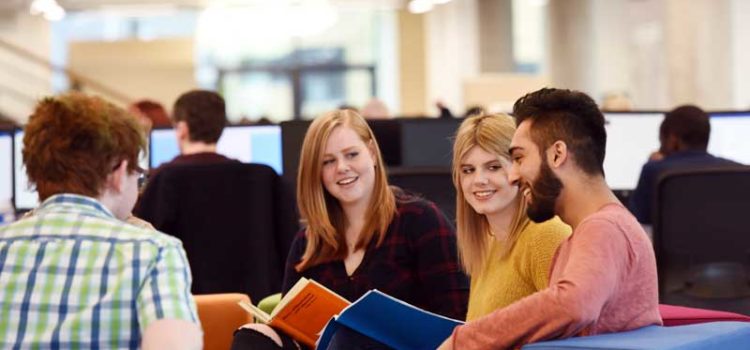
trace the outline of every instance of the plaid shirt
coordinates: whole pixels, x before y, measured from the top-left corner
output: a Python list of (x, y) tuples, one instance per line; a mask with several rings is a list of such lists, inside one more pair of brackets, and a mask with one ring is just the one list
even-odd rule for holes
[(160, 319), (180, 319), (198, 323), (196, 308), (190, 293), (190, 272), (180, 241), (155, 231), (135, 227), (118, 220), (102, 204), (91, 198), (75, 195), (66, 194), (49, 197), (31, 216), (0, 228), (0, 348), (76, 348), (135, 349), (139, 347), (143, 331), (153, 322)]
[(283, 288), (284, 294), (303, 276), (317, 281), (350, 301), (354, 301), (371, 289), (377, 289), (396, 298), (426, 310), (463, 321), (466, 315), (469, 285), (467, 277), (460, 270), (457, 255), (456, 236), (453, 228), (433, 203), (421, 200), (398, 203), (398, 212), (389, 226), (385, 239), (380, 247), (376, 247), (376, 238), (369, 244), (361, 263), (351, 276), (347, 274), (343, 260), (338, 260), (313, 266), (299, 273), (294, 270), (294, 266), (300, 261), (306, 246), (306, 239), (303, 231), (299, 233), (293, 242), (286, 268)]

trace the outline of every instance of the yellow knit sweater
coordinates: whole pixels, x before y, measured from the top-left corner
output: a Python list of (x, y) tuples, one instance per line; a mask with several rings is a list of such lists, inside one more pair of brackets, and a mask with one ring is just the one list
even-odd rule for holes
[(498, 258), (502, 252), (502, 244), (494, 240), (490, 247), (484, 267), (480, 272), (472, 275), (467, 317), (467, 321), (479, 318), (508, 305), (548, 286), (550, 269), (553, 257), (558, 247), (571, 233), (571, 228), (557, 217), (540, 224), (530, 222), (520, 234), (514, 247), (504, 258)]

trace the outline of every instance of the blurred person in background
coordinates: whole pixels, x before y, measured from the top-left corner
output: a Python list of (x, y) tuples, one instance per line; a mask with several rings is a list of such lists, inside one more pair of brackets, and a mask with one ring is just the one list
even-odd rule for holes
[(627, 93), (623, 92), (609, 92), (604, 95), (601, 105), (601, 110), (605, 112), (625, 112), (633, 110), (633, 104), (630, 98)]
[[(224, 99), (216, 92), (205, 90), (192, 90), (181, 95), (174, 104), (171, 123), (174, 127), (180, 152), (180, 155), (152, 170), (149, 177), (153, 177), (164, 168), (182, 164), (212, 164), (238, 161), (217, 153), (217, 144), (227, 123), (226, 110)], [(150, 190), (147, 185), (146, 191)]]
[(653, 223), (652, 212), (652, 206), (658, 179), (660, 175), (669, 170), (702, 168), (720, 166), (735, 166), (740, 165), (733, 161), (711, 155), (707, 151), (710, 134), (710, 122), (708, 114), (698, 107), (691, 105), (684, 105), (676, 108), (666, 114), (659, 131), (660, 149), (652, 154), (647, 162), (643, 167), (636, 188), (630, 198), (629, 209), (643, 225)]
[(367, 119), (390, 119), (393, 117), (390, 112), (388, 108), (382, 100), (375, 98), (370, 99), (360, 111), (361, 116)]
[(152, 100), (144, 99), (130, 105), (128, 111), (134, 114), (138, 119), (141, 124), (145, 127), (147, 132), (154, 128), (172, 127), (172, 123), (165, 108), (159, 103)]

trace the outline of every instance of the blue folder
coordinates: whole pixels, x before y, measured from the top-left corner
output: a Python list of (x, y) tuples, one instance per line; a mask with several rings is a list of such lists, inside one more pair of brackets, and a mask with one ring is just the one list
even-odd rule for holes
[(745, 350), (750, 349), (750, 323), (740, 322), (712, 322), (708, 323), (672, 327), (650, 326), (631, 331), (583, 337), (576, 337), (562, 340), (546, 341), (526, 345), (521, 349), (525, 350), (577, 349), (630, 350), (652, 349), (667, 350)]
[[(388, 348), (408, 350), (434, 349), (452, 334), (454, 328), (463, 322), (434, 314), (416, 307), (394, 298), (376, 290), (371, 290), (344, 310), (340, 315), (332, 319), (325, 328), (318, 342), (317, 349), (350, 349), (361, 346), (364, 340), (358, 339), (349, 332), (347, 339), (351, 339), (354, 344), (347, 344), (333, 338), (343, 325), (363, 337), (371, 338), (365, 342), (372, 345), (363, 348)], [(382, 344), (380, 347), (374, 344)]]

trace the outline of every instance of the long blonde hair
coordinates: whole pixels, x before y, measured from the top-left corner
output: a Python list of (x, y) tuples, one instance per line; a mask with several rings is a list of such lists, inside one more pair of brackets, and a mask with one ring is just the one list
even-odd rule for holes
[(365, 248), (375, 237), (379, 246), (382, 242), (388, 227), (396, 212), (396, 204), (394, 195), (388, 185), (384, 164), (379, 147), (371, 129), (359, 114), (351, 110), (337, 110), (325, 114), (315, 119), (307, 131), (302, 145), (297, 182), (297, 198), (301, 219), (306, 225), (307, 244), (300, 262), (294, 268), (300, 271), (324, 262), (344, 258), (348, 253), (344, 235), (347, 223), (341, 204), (323, 187), (321, 175), (324, 147), (332, 131), (337, 127), (348, 127), (355, 131), (375, 158), (374, 188), (366, 215), (366, 220), (355, 249)]
[[(514, 118), (504, 114), (494, 115), (482, 115), (470, 117), (464, 120), (457, 131), (453, 148), (452, 177), (456, 192), (456, 210), (457, 236), (459, 255), (463, 268), (469, 275), (480, 270), (483, 266), (487, 253), (489, 245), (493, 239), (489, 223), (485, 216), (476, 212), (465, 198), (461, 185), (461, 161), (474, 146), (479, 147), (487, 152), (503, 157), (510, 162), (509, 146), (514, 132), (516, 128)], [(511, 224), (510, 233), (504, 243), (503, 256), (511, 250), (523, 228), (528, 224), (529, 220), (526, 214), (526, 202), (519, 198), (518, 203), (518, 208)]]

